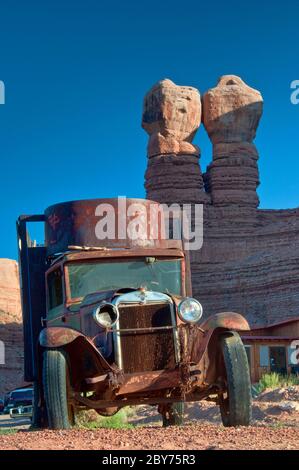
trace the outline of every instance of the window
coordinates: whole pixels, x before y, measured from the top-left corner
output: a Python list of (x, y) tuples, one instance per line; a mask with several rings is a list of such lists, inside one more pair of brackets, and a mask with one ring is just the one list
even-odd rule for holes
[(267, 367), (270, 365), (269, 358), (269, 350), (268, 346), (260, 346), (260, 366), (263, 367)]
[(280, 374), (285, 374), (287, 373), (286, 362), (286, 350), (285, 346), (272, 346), (269, 348), (270, 356), (270, 368), (271, 372), (276, 372)]
[(29, 390), (21, 390), (13, 391), (11, 394), (11, 399), (16, 400), (32, 400), (33, 396), (33, 390), (31, 389), (27, 389)]
[(62, 276), (62, 272), (60, 268), (56, 270), (51, 272), (48, 276), (47, 281), (48, 285), (49, 307), (50, 310), (62, 304), (63, 302), (63, 297)]

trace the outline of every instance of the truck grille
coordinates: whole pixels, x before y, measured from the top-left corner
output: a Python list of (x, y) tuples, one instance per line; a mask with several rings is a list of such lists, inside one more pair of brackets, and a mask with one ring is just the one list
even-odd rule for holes
[[(137, 331), (133, 332), (121, 332), (120, 337), (123, 365), (124, 372), (129, 373), (167, 369), (175, 367), (175, 354), (173, 328), (166, 330), (161, 330), (142, 332)], [(150, 328), (155, 327), (172, 326), (171, 312), (168, 304), (148, 304), (146, 305), (120, 305), (119, 310), (120, 316), (119, 325), (119, 329)]]

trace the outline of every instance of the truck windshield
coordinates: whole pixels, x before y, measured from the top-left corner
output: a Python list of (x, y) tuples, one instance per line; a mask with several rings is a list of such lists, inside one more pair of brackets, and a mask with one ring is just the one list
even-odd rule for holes
[(118, 262), (110, 260), (107, 262), (72, 263), (68, 265), (69, 282), (71, 298), (74, 299), (82, 298), (91, 293), (105, 290), (125, 288), (138, 288), (143, 286), (150, 290), (181, 295), (181, 260), (175, 260), (156, 260), (149, 262), (145, 260), (124, 261)]

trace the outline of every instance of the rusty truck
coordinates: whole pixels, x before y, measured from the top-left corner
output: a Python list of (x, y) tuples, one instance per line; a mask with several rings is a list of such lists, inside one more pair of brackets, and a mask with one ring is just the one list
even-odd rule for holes
[[(250, 329), (246, 319), (236, 312), (221, 312), (205, 318), (200, 300), (192, 297), (189, 257), (181, 240), (158, 238), (140, 240), (127, 238), (99, 239), (94, 228), (98, 222), (97, 207), (101, 204), (109, 205), (116, 210), (116, 219), (122, 217), (113, 198), (75, 201), (53, 205), (38, 215), (21, 215), (17, 222), (24, 335), (25, 381), (34, 383), (34, 425), (66, 430), (75, 423), (77, 411), (94, 408), (100, 415), (111, 416), (123, 407), (144, 404), (155, 406), (162, 417), (164, 426), (182, 424), (185, 403), (206, 400), (214, 401), (219, 405), (224, 426), (249, 425), (251, 413), (251, 389), (247, 356), (239, 335), (240, 331)], [(44, 243), (38, 245), (30, 239), (28, 228), (33, 223), (44, 224)], [(151, 201), (127, 199), (126, 204), (139, 204), (148, 212)]]

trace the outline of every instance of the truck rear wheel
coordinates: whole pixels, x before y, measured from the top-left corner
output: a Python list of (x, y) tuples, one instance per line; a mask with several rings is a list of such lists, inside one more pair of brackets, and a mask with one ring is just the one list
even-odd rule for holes
[(251, 408), (252, 406), (250, 372), (246, 352), (240, 336), (235, 332), (230, 336), (226, 336), (221, 339), (221, 344), (223, 357), (226, 370), (227, 386), (227, 393), (219, 395), (219, 402), (222, 421), (224, 426), (249, 426), (251, 418)]
[(177, 402), (172, 404), (170, 408), (165, 415), (164, 413), (163, 416), (163, 427), (172, 426), (178, 426), (183, 425), (184, 421), (184, 402)]
[(74, 423), (74, 409), (70, 401), (70, 380), (69, 367), (66, 353), (63, 350), (44, 350), (43, 359), (43, 385), (48, 417), (48, 424), (51, 429), (69, 429)]

